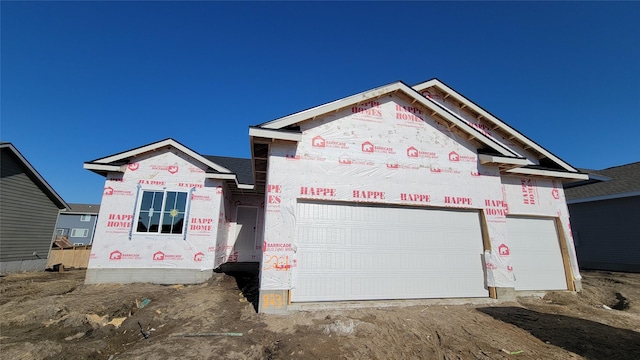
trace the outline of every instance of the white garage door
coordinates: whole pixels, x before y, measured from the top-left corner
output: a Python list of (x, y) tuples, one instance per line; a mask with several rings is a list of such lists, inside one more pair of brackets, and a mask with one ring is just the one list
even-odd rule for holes
[(351, 300), (471, 297), (487, 297), (482, 258), (483, 249), (479, 216), (478, 212), (454, 211), (400, 207), (367, 206), (353, 204), (297, 203), (297, 266), (294, 273), (294, 288), (291, 293), (293, 302)]
[(507, 217), (507, 225), (512, 265), (514, 269), (515, 285), (515, 290), (562, 290), (567, 288), (563, 263), (558, 236), (554, 219), (542, 218), (529, 218)]

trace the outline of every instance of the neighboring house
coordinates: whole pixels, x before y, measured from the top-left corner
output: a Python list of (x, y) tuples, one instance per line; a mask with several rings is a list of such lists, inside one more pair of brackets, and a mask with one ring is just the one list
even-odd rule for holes
[(83, 167), (107, 177), (87, 277), (87, 283), (149, 281), (167, 283), (204, 281), (216, 267), (236, 263), (260, 262), (260, 312), (281, 312), (292, 302), (463, 297), (511, 297), (514, 290), (575, 289), (580, 283), (562, 182), (585, 180), (587, 176), (435, 78), (412, 87), (396, 82), (249, 128), (252, 159), (232, 159), (201, 155), (174, 140), (169, 139), (87, 162)]
[(598, 170), (583, 170), (589, 173), (590, 180), (566, 184), (565, 191), (571, 217), (572, 228), (579, 265), (584, 269), (594, 269), (616, 271), (640, 272), (640, 196), (640, 161), (629, 164)]
[(92, 244), (94, 232), (100, 206), (97, 204), (75, 204), (69, 203), (70, 209), (64, 209), (59, 212), (54, 235), (54, 246), (62, 248), (72, 246), (83, 246)]
[(41, 270), (45, 269), (53, 232), (59, 210), (69, 208), (65, 202), (12, 144), (3, 142), (0, 146), (1, 154), (0, 164), (1, 168), (0, 185), (0, 273), (6, 273), (22, 271)]

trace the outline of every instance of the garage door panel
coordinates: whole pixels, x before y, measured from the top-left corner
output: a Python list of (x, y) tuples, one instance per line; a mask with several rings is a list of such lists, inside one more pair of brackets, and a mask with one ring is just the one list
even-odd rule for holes
[(297, 266), (294, 277), (293, 301), (392, 299), (452, 297), (487, 297), (487, 292), (484, 286), (484, 272), (482, 264), (482, 240), (478, 213), (414, 208), (362, 206), (349, 204), (301, 203), (298, 206), (297, 231)]
[(566, 290), (567, 286), (563, 261), (555, 220), (550, 218), (530, 218), (508, 217), (507, 222), (508, 236), (510, 241), (511, 259), (514, 267), (515, 285), (515, 290)]

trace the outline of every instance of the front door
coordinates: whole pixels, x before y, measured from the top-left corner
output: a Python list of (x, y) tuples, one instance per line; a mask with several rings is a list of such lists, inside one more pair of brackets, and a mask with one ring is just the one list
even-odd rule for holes
[(248, 251), (254, 252), (256, 245), (256, 228), (258, 211), (257, 207), (240, 206), (237, 207), (236, 222), (236, 234), (234, 250), (239, 252)]

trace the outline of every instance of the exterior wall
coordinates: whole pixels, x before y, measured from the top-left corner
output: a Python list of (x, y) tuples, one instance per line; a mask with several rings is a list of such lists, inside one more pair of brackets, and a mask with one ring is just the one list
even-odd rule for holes
[[(262, 237), (263, 222), (264, 216), (263, 212), (264, 204), (263, 198), (255, 196), (250, 196), (232, 197), (226, 185), (222, 185), (223, 193), (220, 206), (218, 213), (218, 224), (216, 238), (214, 260), (214, 268), (218, 268), (221, 264), (230, 263), (257, 262), (261, 261), (261, 248), (258, 243)], [(258, 214), (256, 224), (257, 231), (256, 234), (256, 247), (250, 251), (237, 249), (236, 242), (237, 210), (238, 206), (250, 206), (258, 208)]]
[[(115, 282), (189, 283), (205, 281), (220, 262), (216, 260), (216, 249), (223, 244), (217, 241), (217, 234), (223, 234), (225, 230), (219, 231), (219, 226), (224, 226), (226, 220), (220, 221), (223, 198), (223, 182), (216, 180), (205, 179), (204, 166), (178, 151), (161, 150), (135, 159), (123, 173), (112, 173), (107, 177), (87, 272), (86, 283)], [(160, 234), (138, 233), (136, 224), (142, 193), (146, 190), (162, 190), (188, 192), (183, 234)]]
[(569, 210), (571, 214), (579, 265), (585, 269), (594, 269), (616, 271), (640, 272), (640, 226), (638, 222), (638, 215), (640, 211), (640, 196), (571, 204)]
[[(337, 113), (302, 123), (303, 139), (298, 145), (272, 144), (271, 149), (267, 189), (267, 203), (261, 289), (267, 290), (285, 290), (295, 287), (296, 252), (295, 231), (296, 204), (299, 199), (318, 199), (323, 200), (484, 209), (486, 200), (496, 200), (496, 206), (503, 199), (500, 177), (498, 169), (479, 165), (474, 146), (419, 110), (395, 96), (389, 96), (377, 101), (342, 110)], [(501, 282), (511, 283), (511, 274), (505, 271), (495, 277)], [(498, 241), (504, 237), (502, 228), (494, 227), (492, 237)], [(499, 206), (491, 216), (505, 217)]]
[(564, 190), (561, 183), (551, 179), (510, 176), (503, 176), (503, 183), (506, 201), (508, 208), (509, 215), (519, 215), (543, 217), (550, 217), (559, 219), (561, 226), (558, 230), (563, 234), (566, 242), (573, 278), (577, 280), (581, 279), (574, 244)]
[[(55, 229), (65, 229), (68, 234), (68, 239), (70, 243), (75, 244), (79, 243), (85, 245), (89, 245), (92, 243), (94, 231), (97, 219), (97, 214), (86, 214), (91, 216), (90, 217), (89, 221), (81, 221), (82, 214), (68, 214), (61, 212), (58, 217)], [(87, 229), (87, 237), (72, 237), (72, 229)]]
[(544, 193), (545, 203), (531, 208), (519, 206), (517, 202), (523, 202), (521, 178), (501, 178), (498, 168), (479, 165), (475, 146), (394, 94), (374, 101), (301, 123), (302, 140), (299, 144), (273, 143), (270, 150), (265, 216), (264, 249), (261, 273), (261, 290), (266, 293), (296, 288), (296, 203), (304, 199), (357, 202), (450, 208), (481, 209), (486, 220), (486, 232), (493, 251), (485, 251), (487, 286), (514, 287), (513, 269), (509, 253), (498, 254), (497, 249), (509, 245), (505, 216), (510, 213), (544, 216), (560, 217), (568, 228), (568, 214), (562, 188), (550, 180), (541, 180), (531, 185), (535, 192)]
[[(25, 172), (24, 166), (12, 154), (9, 150), (3, 149), (1, 153), (0, 200), (0, 273), (33, 270), (44, 270), (59, 209), (51, 200)], [(36, 252), (40, 259), (32, 254)]]

